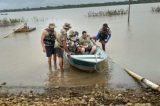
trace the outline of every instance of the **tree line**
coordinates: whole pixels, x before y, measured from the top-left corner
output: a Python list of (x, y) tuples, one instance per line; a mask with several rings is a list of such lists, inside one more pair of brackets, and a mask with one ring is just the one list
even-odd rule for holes
[[(43, 10), (58, 9), (63, 9), (72, 8), (76, 8), (91, 7), (104, 6), (119, 5), (126, 5), (130, 2), (128, 1), (123, 1), (119, 2), (113, 2), (99, 3), (92, 3), (86, 4), (72, 5), (55, 6), (37, 7), (39, 8), (28, 8), (30, 7), (19, 9), (6, 9), (0, 10), (1, 14), (3, 12), (10, 12), (25, 11), (30, 11)], [(160, 0), (131, 0), (131, 4), (136, 4), (145, 3), (149, 3), (160, 2)]]

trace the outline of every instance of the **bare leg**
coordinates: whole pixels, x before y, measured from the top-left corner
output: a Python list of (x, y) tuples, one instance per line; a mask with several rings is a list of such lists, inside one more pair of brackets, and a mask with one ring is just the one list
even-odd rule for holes
[(63, 66), (63, 58), (62, 57), (58, 57), (59, 61), (59, 64), (61, 72), (63, 72), (64, 71)]
[(90, 53), (93, 54), (94, 54), (96, 50), (96, 46), (93, 46)]
[(51, 64), (51, 57), (48, 57), (48, 63), (49, 67), (53, 66)]
[(85, 52), (85, 48), (81, 48), (81, 53), (84, 54)]
[(56, 61), (57, 59), (56, 58), (56, 54), (53, 55), (54, 68), (57, 69), (57, 65)]
[(105, 52), (105, 42), (101, 42), (102, 46), (102, 48)]

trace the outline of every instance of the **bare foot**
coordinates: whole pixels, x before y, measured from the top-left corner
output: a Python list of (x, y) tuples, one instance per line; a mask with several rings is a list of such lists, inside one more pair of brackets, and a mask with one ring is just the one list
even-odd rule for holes
[(64, 72), (64, 68), (62, 68), (64, 67), (60, 68), (61, 72)]
[(57, 70), (57, 64), (54, 64), (54, 69)]

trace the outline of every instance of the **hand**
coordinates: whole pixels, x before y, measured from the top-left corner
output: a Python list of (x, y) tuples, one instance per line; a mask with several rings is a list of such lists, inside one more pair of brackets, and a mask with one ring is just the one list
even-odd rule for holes
[(86, 45), (82, 47), (87, 48), (88, 48), (88, 45)]
[(69, 52), (67, 52), (67, 56), (70, 56), (72, 54)]
[(70, 57), (71, 53), (70, 52), (66, 52), (66, 56), (69, 57)]
[(101, 47), (98, 45), (96, 45), (96, 47)]

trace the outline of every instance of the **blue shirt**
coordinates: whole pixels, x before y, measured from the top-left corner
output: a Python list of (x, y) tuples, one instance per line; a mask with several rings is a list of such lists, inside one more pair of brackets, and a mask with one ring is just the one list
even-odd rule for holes
[(96, 40), (100, 40), (98, 39), (102, 40), (106, 40), (108, 42), (111, 37), (111, 34), (110, 34), (103, 35), (107, 37), (105, 38), (106, 39), (100, 38), (101, 32), (98, 32), (96, 36)]

